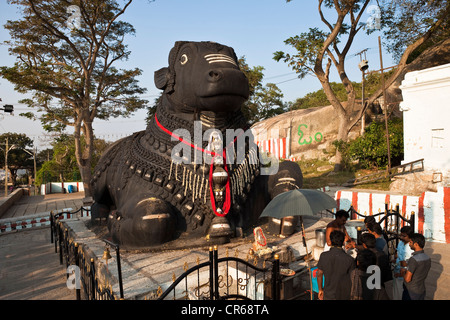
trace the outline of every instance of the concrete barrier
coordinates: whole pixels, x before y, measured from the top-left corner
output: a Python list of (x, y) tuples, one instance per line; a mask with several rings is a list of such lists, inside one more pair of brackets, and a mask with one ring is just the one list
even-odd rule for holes
[(12, 193), (6, 197), (2, 198), (0, 201), (0, 218), (4, 215), (9, 208), (21, 199), (22, 195), (29, 195), (29, 190), (24, 188), (19, 188), (15, 190)]
[(0, 219), (0, 234), (8, 232), (23, 230), (29, 229), (37, 227), (50, 226), (50, 214), (52, 211), (54, 215), (55, 214), (63, 212), (60, 216), (60, 220), (65, 220), (82, 217), (90, 217), (90, 212), (82, 209), (80, 213), (74, 213), (72, 208), (63, 208), (65, 209), (56, 210), (45, 212), (24, 216)]

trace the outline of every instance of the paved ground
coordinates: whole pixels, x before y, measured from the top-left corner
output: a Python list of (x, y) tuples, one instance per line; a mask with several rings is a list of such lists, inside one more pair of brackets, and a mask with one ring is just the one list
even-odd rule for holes
[(0, 235), (0, 300), (71, 300), (75, 299), (75, 292), (68, 289), (65, 283), (65, 270), (59, 263), (59, 255), (54, 252), (54, 247), (50, 242), (50, 236), (49, 227), (16, 232)]
[[(74, 300), (75, 292), (66, 288), (66, 280), (64, 267), (59, 264), (59, 257), (54, 251), (54, 246), (50, 242), (50, 235), (48, 227), (39, 228), (0, 234), (0, 300), (14, 299), (19, 300)], [(432, 243), (427, 243), (425, 252), (432, 258), (432, 268), (426, 281), (427, 293), (427, 299), (442, 300), (450, 300), (450, 244)], [(17, 207), (27, 207), (28, 212), (36, 213), (40, 210), (49, 211), (61, 205), (65, 207), (79, 208), (84, 194), (80, 193), (72, 194), (57, 194), (38, 197), (23, 197), (21, 201), (6, 213), (12, 217), (17, 216), (20, 212)]]
[(77, 193), (54, 194), (31, 196), (24, 196), (1, 217), (2, 219), (7, 218), (19, 217), (34, 214), (36, 213), (49, 212), (53, 210), (58, 210), (66, 208), (70, 208), (74, 209), (82, 207), (82, 200), (84, 197), (84, 192), (75, 192)]
[[(50, 236), (49, 227), (39, 228), (0, 234), (0, 300), (10, 299), (15, 300), (75, 300), (75, 292), (67, 288), (65, 281), (65, 268), (59, 264), (59, 256), (54, 251), (54, 245), (50, 243)], [(66, 208), (76, 209), (82, 206), (82, 200), (84, 196), (84, 192), (56, 194), (33, 196), (24, 196), (0, 218), (11, 218)]]

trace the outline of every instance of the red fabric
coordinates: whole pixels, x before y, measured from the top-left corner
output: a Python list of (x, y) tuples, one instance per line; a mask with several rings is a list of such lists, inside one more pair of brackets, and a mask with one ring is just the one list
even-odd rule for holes
[(185, 140), (172, 132), (163, 126), (158, 120), (155, 113), (155, 121), (159, 128), (171, 136), (177, 139), (181, 142), (186, 144), (193, 148), (212, 155), (211, 165), (210, 166), (209, 179), (210, 191), (211, 205), (214, 213), (218, 216), (222, 217), (226, 216), (230, 209), (231, 205), (230, 179), (228, 169), (226, 163), (226, 154), (225, 149), (234, 144), (238, 136), (234, 139), (234, 141), (224, 148), (222, 153), (224, 166), (225, 170), (228, 175), (226, 184), (225, 189), (225, 200), (222, 213), (218, 213), (216, 210), (215, 198), (214, 197), (212, 176), (213, 172), (214, 158), (219, 155), (216, 153), (199, 147)]

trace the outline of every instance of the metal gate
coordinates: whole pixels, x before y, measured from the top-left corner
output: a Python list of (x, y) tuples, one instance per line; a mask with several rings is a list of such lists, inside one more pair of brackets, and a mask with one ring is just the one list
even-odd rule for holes
[[(389, 204), (387, 202), (385, 205), (385, 210), (386, 211), (371, 215), (375, 218), (378, 216), (383, 216), (377, 221), (382, 227), (384, 232), (384, 236), (387, 242), (390, 256), (394, 254), (399, 242), (400, 237), (400, 233), (401, 227), (407, 224), (411, 226), (414, 231), (415, 225), (415, 213), (411, 212), (409, 219), (405, 217), (400, 213), (399, 204), (396, 205), (395, 209), (389, 208)], [(366, 216), (361, 214), (354, 210), (352, 205), (348, 211), (350, 213), (350, 217), (353, 218), (355, 213), (358, 216), (365, 218)]]
[[(237, 257), (228, 257), (228, 250), (225, 257), (219, 258), (217, 245), (209, 248), (209, 260), (202, 263), (197, 262), (197, 265), (189, 269), (185, 268), (185, 272), (178, 277), (173, 279), (173, 282), (163, 293), (161, 288), (158, 288), (158, 300), (170, 299), (177, 300), (186, 300), (190, 299), (205, 300), (223, 300), (230, 299), (245, 300), (268, 299), (280, 300), (280, 264), (278, 255), (275, 255), (273, 260), (269, 261), (271, 267), (265, 267), (266, 261), (262, 261), (262, 267), (257, 266), (258, 262), (256, 258), (253, 258), (253, 263)], [(188, 278), (191, 274), (197, 279), (194, 285), (188, 285)], [(208, 272), (207, 280), (202, 283), (200, 273)], [(176, 293), (181, 291), (181, 295)]]

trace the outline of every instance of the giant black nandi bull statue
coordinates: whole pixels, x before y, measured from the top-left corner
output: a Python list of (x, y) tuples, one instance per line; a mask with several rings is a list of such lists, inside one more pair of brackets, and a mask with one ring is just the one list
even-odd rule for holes
[(108, 228), (114, 241), (129, 247), (157, 246), (174, 239), (187, 239), (191, 244), (206, 239), (222, 242), (254, 226), (263, 209), (274, 196), (284, 191), (302, 187), (302, 174), (298, 164), (288, 161), (280, 162), (261, 158), (246, 121), (241, 111), (241, 106), (249, 96), (249, 87), (247, 78), (239, 68), (237, 58), (232, 48), (214, 42), (184, 42), (178, 41), (170, 52), (168, 68), (163, 68), (155, 72), (155, 83), (157, 88), (164, 90), (155, 114), (145, 131), (138, 132), (113, 144), (104, 154), (94, 171), (93, 185), (95, 202), (92, 207), (92, 218), (107, 217)]

